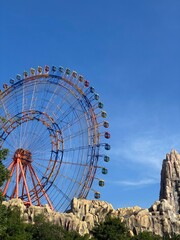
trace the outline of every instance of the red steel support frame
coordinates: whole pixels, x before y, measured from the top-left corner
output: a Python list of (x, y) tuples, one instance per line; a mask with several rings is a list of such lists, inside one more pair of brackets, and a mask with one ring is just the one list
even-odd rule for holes
[(8, 168), (8, 169), (10, 172), (10, 177), (6, 183), (6, 184), (3, 191), (3, 195), (4, 197), (6, 193), (10, 182), (12, 176), (15, 168), (15, 162), (13, 161)]
[(31, 165), (29, 165), (29, 169), (30, 167), (38, 183), (41, 188), (41, 190), (47, 201), (51, 209), (53, 210), (53, 207), (51, 202), (48, 196), (41, 183), (39, 179)]
[[(10, 172), (10, 177), (6, 183), (3, 192), (3, 196), (7, 195), (8, 188), (12, 179), (14, 171), (15, 173), (15, 185), (13, 190), (12, 191), (10, 198), (19, 197), (23, 200), (26, 195), (28, 199), (29, 200), (23, 203), (27, 204), (32, 205), (32, 202), (37, 202), (38, 206), (41, 206), (40, 198), (44, 196), (48, 204), (52, 210), (54, 209), (49, 197), (44, 188), (33, 167), (32, 166), (31, 162), (25, 161), (23, 159), (20, 153), (18, 153), (14, 156), (13, 160), (9, 166), (8, 169)], [(36, 194), (32, 196), (31, 197), (27, 182), (26, 176), (28, 169), (29, 171), (29, 175), (32, 181), (33, 188), (33, 192)], [(19, 196), (19, 192), (20, 188), (19, 187), (20, 183), (22, 184), (21, 186), (22, 192), (21, 196)], [(41, 193), (41, 196), (39, 194)]]

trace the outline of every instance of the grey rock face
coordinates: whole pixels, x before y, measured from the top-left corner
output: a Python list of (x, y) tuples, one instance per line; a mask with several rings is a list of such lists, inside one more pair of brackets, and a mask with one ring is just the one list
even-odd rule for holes
[(170, 152), (172, 153), (166, 155), (166, 159), (163, 162), (161, 174), (161, 183), (160, 196), (160, 200), (162, 199), (166, 199), (171, 205), (173, 207), (174, 213), (175, 211), (178, 215), (180, 212), (180, 153), (179, 155), (177, 151), (174, 150)]

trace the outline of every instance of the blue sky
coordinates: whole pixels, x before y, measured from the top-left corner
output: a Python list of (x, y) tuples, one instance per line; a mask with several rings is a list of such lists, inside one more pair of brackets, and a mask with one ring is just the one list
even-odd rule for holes
[(110, 0), (94, 0), (88, 1), (76, 0), (26, 1), (20, 0), (14, 1), (2, 0), (0, 11), (0, 77), (1, 85), (17, 74), (32, 67), (43, 66), (47, 64), (68, 67), (84, 75), (96, 89), (105, 105), (111, 127), (110, 130), (112, 137), (110, 141), (111, 147), (111, 161), (108, 165), (109, 173), (105, 178), (106, 186), (101, 190), (102, 200), (112, 203), (115, 208), (139, 205), (143, 207), (148, 207), (159, 197), (161, 163), (167, 153), (174, 149), (180, 150), (180, 132), (179, 128), (180, 112), (180, 43), (180, 0), (164, 0)]

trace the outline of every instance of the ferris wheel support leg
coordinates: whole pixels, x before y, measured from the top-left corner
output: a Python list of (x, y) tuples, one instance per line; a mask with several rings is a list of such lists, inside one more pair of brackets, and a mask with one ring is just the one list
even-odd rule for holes
[(12, 161), (8, 168), (9, 172), (10, 171), (15, 163), (16, 162)]
[(28, 187), (25, 176), (22, 164), (21, 162), (19, 163), (22, 174), (23, 179), (26, 191), (30, 205), (32, 205), (32, 204), (29, 192)]
[(41, 188), (41, 190), (47, 201), (51, 209), (54, 210), (53, 206), (48, 196), (41, 183), (39, 179), (31, 165), (28, 167), (30, 167), (38, 183)]
[(10, 182), (11, 180), (11, 178), (13, 174), (15, 166), (14, 167), (15, 163), (14, 160), (8, 168), (9, 171), (11, 166), (12, 167), (10, 172), (10, 176), (7, 182), (6, 183), (5, 187), (3, 191), (3, 195), (4, 197), (6, 193)]
[[(22, 190), (22, 199), (24, 197), (25, 189), (25, 185), (23, 183)], [(27, 166), (25, 167), (24, 168), (25, 178), (26, 176), (26, 174)]]
[[(16, 191), (16, 185), (14, 189), (14, 190), (11, 196), (11, 198), (14, 198)], [(19, 183), (22, 177), (22, 173), (21, 174), (20, 172), (18, 181)]]
[(15, 193), (16, 191), (16, 198), (18, 198), (19, 192), (19, 180), (18, 182), (19, 178), (19, 164), (20, 160), (21, 159), (17, 158), (16, 169), (16, 188)]
[(35, 182), (32, 170), (30, 166), (29, 165), (29, 170), (33, 184), (35, 190), (36, 198), (37, 203), (38, 201), (38, 206), (41, 206), (40, 199), (39, 201), (38, 193)]

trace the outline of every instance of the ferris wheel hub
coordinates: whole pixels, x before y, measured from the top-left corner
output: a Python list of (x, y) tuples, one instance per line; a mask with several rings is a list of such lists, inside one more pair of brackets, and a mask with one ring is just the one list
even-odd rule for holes
[(18, 160), (21, 161), (22, 165), (27, 165), (31, 164), (32, 160), (32, 155), (30, 151), (22, 148), (20, 148), (16, 150), (13, 158), (14, 162), (17, 162)]

